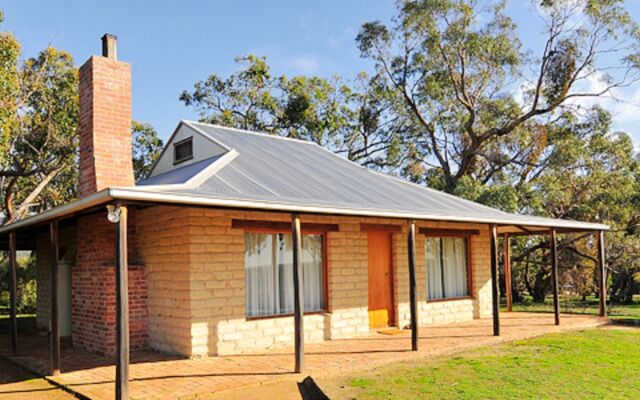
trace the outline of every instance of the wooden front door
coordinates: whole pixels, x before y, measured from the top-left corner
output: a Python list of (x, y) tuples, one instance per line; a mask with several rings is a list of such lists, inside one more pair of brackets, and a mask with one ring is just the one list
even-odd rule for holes
[(395, 325), (395, 319), (393, 295), (392, 243), (392, 236), (390, 232), (384, 231), (368, 231), (368, 276), (369, 298), (368, 302), (369, 314), (369, 322), (370, 328), (381, 328)]

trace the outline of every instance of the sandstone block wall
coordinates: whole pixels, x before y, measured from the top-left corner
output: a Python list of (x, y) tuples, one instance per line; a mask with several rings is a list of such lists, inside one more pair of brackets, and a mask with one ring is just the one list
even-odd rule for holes
[[(290, 222), (289, 214), (190, 208), (153, 207), (141, 212), (138, 219), (139, 249), (147, 271), (149, 327), (149, 344), (153, 349), (195, 357), (253, 352), (293, 345), (293, 317), (287, 316), (247, 320), (245, 307), (244, 230), (232, 228), (232, 219), (242, 219)], [(393, 249), (396, 313), (398, 325), (402, 327), (409, 325), (408, 279), (406, 227), (403, 221), (372, 218), (360, 218), (304, 215), (301, 221), (338, 224), (339, 231), (326, 234), (328, 295), (327, 313), (305, 315), (305, 337), (310, 342), (369, 334), (368, 313), (368, 253), (367, 231), (360, 231), (360, 223), (402, 225), (402, 232), (393, 235)], [(481, 234), (471, 238), (473, 274), (472, 296), (464, 299), (434, 302), (426, 302), (426, 271), (424, 263), (424, 237), (418, 234), (416, 242), (417, 275), (420, 325), (428, 326), (491, 316), (491, 303), (488, 225), (457, 224), (434, 222), (419, 222), (418, 227), (478, 229)]]
[(191, 244), (188, 221), (190, 210), (185, 208), (163, 207), (154, 207), (138, 211), (138, 246), (140, 257), (144, 262), (148, 289), (147, 303), (148, 313), (148, 341), (151, 348), (164, 352), (192, 356), (191, 338), (191, 294), (190, 267), (191, 263), (190, 248)]

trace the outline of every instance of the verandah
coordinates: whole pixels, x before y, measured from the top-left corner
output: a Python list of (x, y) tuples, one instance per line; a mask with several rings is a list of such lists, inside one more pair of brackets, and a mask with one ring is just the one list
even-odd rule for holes
[[(116, 295), (117, 317), (116, 392), (119, 398), (127, 398), (129, 377), (128, 314), (121, 311), (127, 309), (128, 298), (127, 293), (127, 257), (123, 256), (127, 254), (127, 203), (112, 204), (107, 217), (116, 224), (115, 246), (116, 256)], [(500, 321), (498, 313), (498, 256), (498, 229), (505, 228), (511, 232), (504, 235), (507, 250), (509, 235), (551, 234), (552, 268), (554, 275), (554, 287), (555, 323), (559, 324), (556, 242), (557, 233), (571, 233), (575, 231), (551, 229), (533, 229), (521, 227), (491, 225), (491, 261), (493, 308), (493, 335), (500, 336)], [(304, 299), (300, 256), (301, 230), (301, 219), (299, 214), (292, 214), (291, 231), (293, 245), (294, 318), (295, 330), (294, 340), (295, 346), (295, 372), (305, 371), (304, 325), (302, 316), (304, 312)], [(411, 349), (417, 352), (419, 344), (419, 322), (417, 314), (415, 245), (416, 225), (415, 221), (407, 221), (407, 230), (411, 322)], [(18, 343), (15, 299), (16, 285), (15, 274), (16, 268), (17, 232), (12, 230), (9, 234), (9, 246), (11, 258), (11, 347), (14, 354), (17, 350)], [(50, 373), (55, 376), (60, 370), (60, 338), (58, 326), (58, 313), (56, 301), (51, 301)], [(51, 275), (56, 276), (58, 265), (58, 220), (51, 220), (49, 226), (51, 249)], [(600, 293), (605, 293), (604, 277), (604, 233), (596, 230), (598, 241), (598, 257), (600, 276)], [(433, 233), (443, 236), (461, 234), (460, 230), (441, 230)], [(56, 299), (54, 295), (57, 291), (57, 279), (51, 279), (51, 299)], [(601, 295), (600, 300), (600, 315), (604, 315), (606, 295)], [(507, 262), (505, 270), (509, 270)]]

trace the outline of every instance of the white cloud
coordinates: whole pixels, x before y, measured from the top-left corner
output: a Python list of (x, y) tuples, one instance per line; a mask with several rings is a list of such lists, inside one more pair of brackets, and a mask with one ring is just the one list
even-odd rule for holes
[[(600, 106), (611, 113), (612, 117), (612, 127), (614, 131), (624, 131), (632, 137), (637, 148), (640, 150), (640, 84), (624, 88), (617, 88), (613, 89), (606, 94), (598, 97), (577, 97), (571, 98), (564, 103), (569, 106), (577, 110), (586, 110), (596, 105)], [(605, 90), (608, 85), (607, 81), (602, 74), (597, 72), (590, 74), (583, 79), (579, 80), (572, 91), (575, 93), (599, 93)], [(533, 82), (524, 82), (517, 87), (515, 94), (516, 99), (524, 108), (528, 103), (526, 97), (526, 93), (534, 88)]]
[(296, 71), (301, 74), (312, 74), (316, 73), (319, 67), (319, 63), (316, 55), (298, 55), (293, 58), (292, 63), (293, 66)]
[[(624, 88), (614, 88), (605, 95), (598, 97), (581, 97), (571, 99), (570, 104), (582, 108), (589, 108), (595, 105), (598, 105), (607, 110), (612, 114), (612, 122), (614, 130), (624, 131), (633, 137), (636, 147), (640, 147), (640, 85), (634, 85)], [(608, 84), (604, 76), (598, 73), (593, 73), (580, 82), (580, 84), (575, 88), (575, 92), (593, 93), (598, 93), (603, 91), (607, 88)]]
[(265, 56), (274, 74), (316, 74), (320, 69), (321, 64), (319, 56), (315, 53), (300, 53), (291, 51), (281, 44), (271, 44), (267, 45), (251, 48), (246, 52), (259, 56)]

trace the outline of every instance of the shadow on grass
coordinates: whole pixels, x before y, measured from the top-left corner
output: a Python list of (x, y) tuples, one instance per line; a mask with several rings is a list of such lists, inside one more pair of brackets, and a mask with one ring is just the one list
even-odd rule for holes
[(636, 318), (617, 317), (613, 317), (611, 318), (610, 319), (610, 325), (614, 325), (632, 327), (640, 328), (640, 319)]

